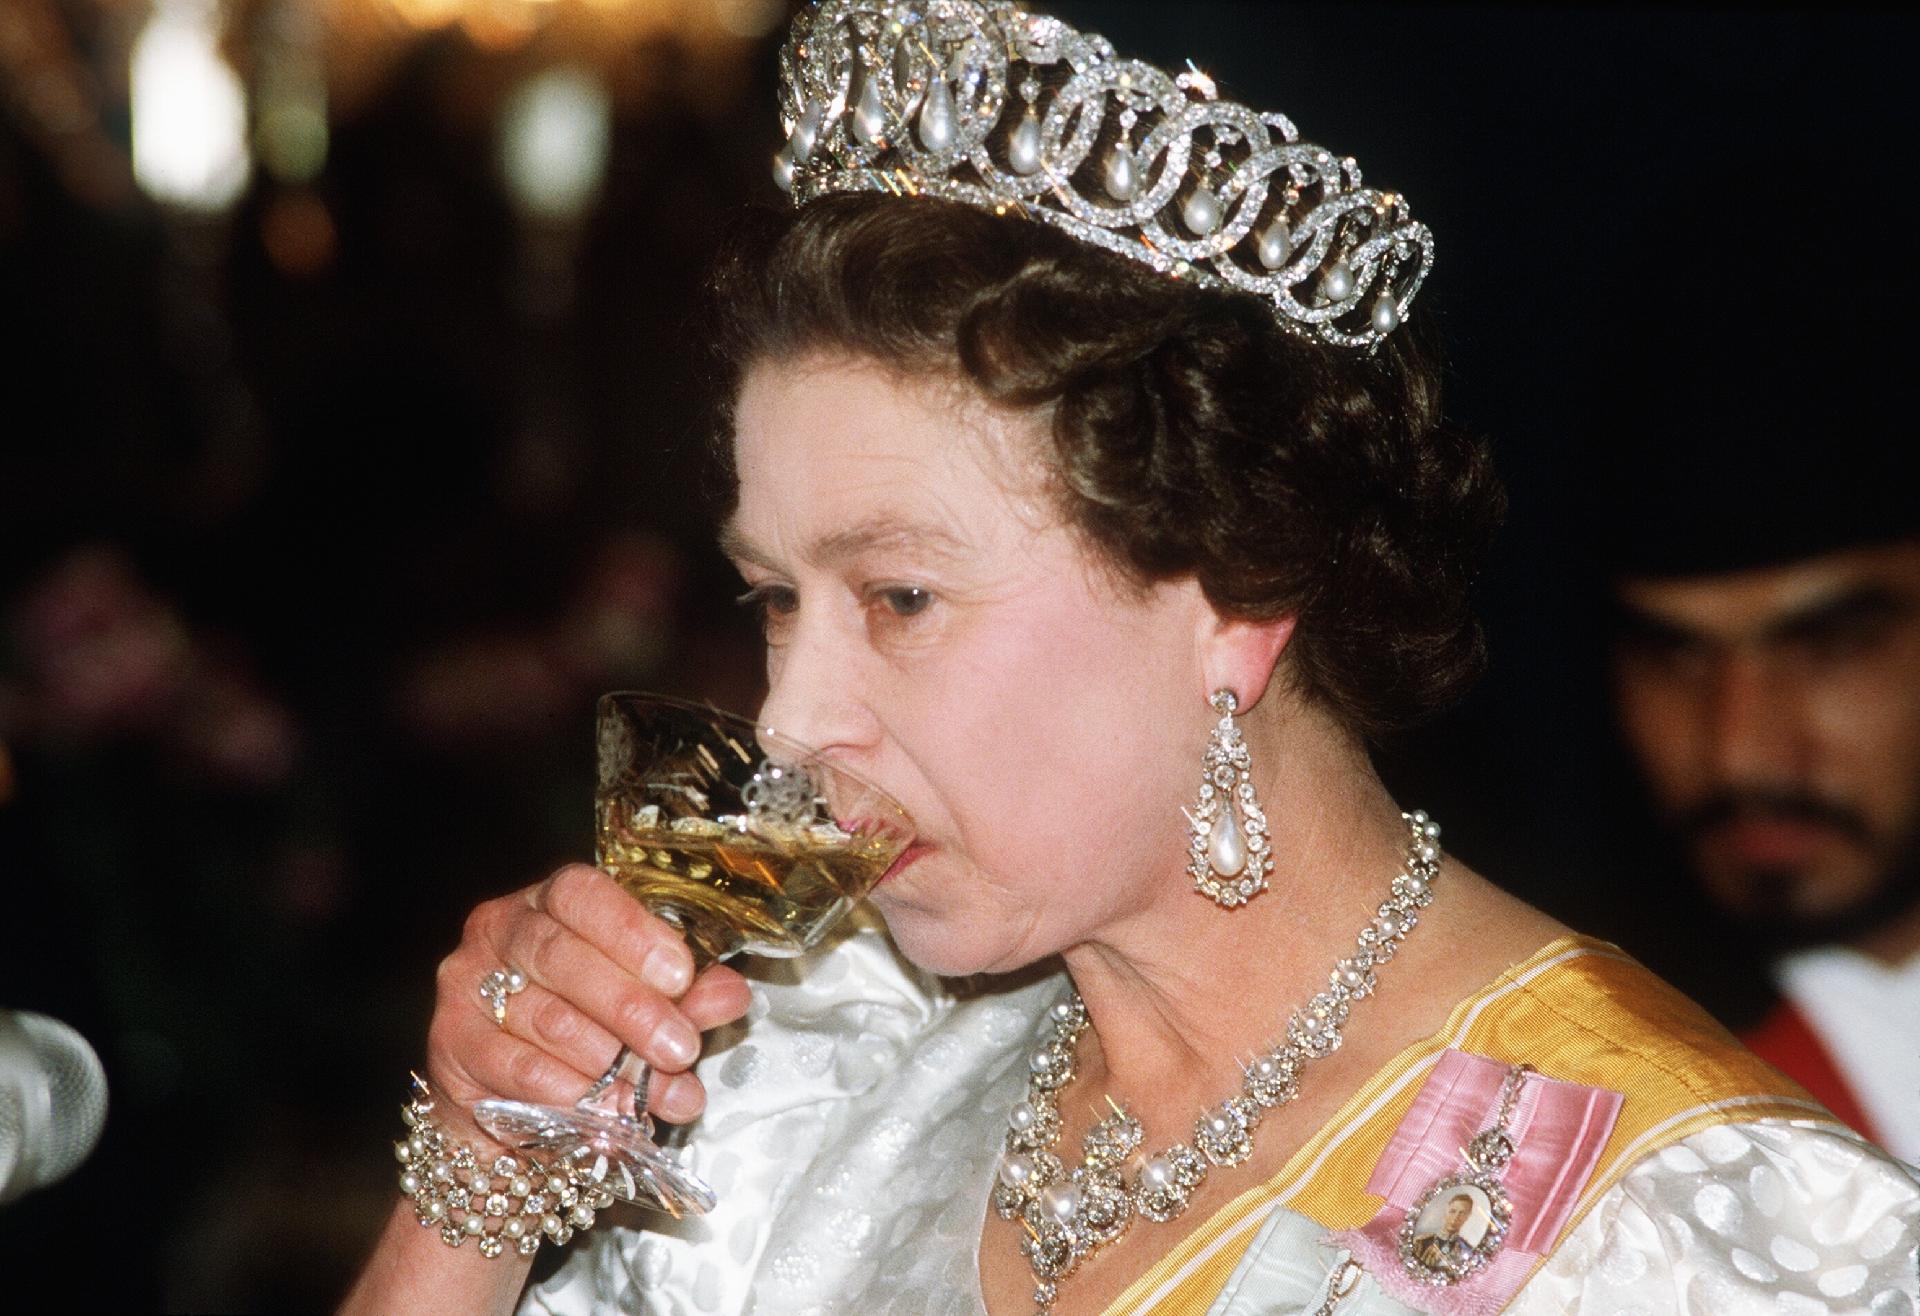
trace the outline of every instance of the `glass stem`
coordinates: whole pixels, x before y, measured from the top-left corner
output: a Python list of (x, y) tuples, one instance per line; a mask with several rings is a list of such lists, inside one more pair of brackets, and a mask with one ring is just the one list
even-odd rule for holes
[[(641, 1123), (651, 1137), (651, 1121), (645, 1109), (650, 1068), (632, 1048), (623, 1044), (613, 1063), (575, 1103), (578, 1108), (623, 1116)], [(630, 1084), (630, 1091), (625, 1110), (621, 1110), (618, 1096), (607, 1097), (623, 1078)]]

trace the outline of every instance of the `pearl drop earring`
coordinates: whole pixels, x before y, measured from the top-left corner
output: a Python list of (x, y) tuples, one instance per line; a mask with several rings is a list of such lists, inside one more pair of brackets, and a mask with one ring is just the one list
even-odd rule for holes
[(1189, 868), (1196, 890), (1223, 908), (1235, 908), (1267, 888), (1267, 876), (1273, 868), (1265, 815), (1259, 804), (1252, 779), (1250, 754), (1233, 716), (1238, 710), (1237, 696), (1228, 688), (1217, 689), (1208, 702), (1222, 716), (1210, 735), (1202, 757), (1202, 779), (1197, 806), (1185, 811), (1191, 830)]

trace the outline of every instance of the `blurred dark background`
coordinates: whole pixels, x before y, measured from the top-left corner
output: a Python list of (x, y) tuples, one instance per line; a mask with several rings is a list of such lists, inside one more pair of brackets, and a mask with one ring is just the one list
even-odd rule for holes
[[(3, 0), (0, 43), (0, 463), (0, 1008), (39, 1010), (79, 1026), (103, 1055), (114, 1102), (102, 1148), (71, 1180), (0, 1210), (0, 1309), (320, 1310), (336, 1299), (395, 1192), (386, 1141), (426, 1024), (433, 972), (470, 906), (587, 852), (591, 696), (635, 684), (751, 707), (759, 690), (756, 646), (711, 546), (697, 452), (707, 432), (694, 297), (715, 234), (738, 206), (773, 203), (773, 46), (787, 6), (769, 0)], [(1806, 281), (1862, 279), (1911, 256), (1911, 72), (1920, 20), (1890, 11), (1070, 2), (1052, 10), (1164, 65), (1192, 55), (1236, 98), (1276, 108), (1407, 196), (1439, 238), (1438, 270), (1421, 297), (1451, 351), (1453, 416), (1495, 442), (1514, 508), (1483, 590), (1493, 669), (1463, 709), (1381, 753), (1400, 798), (1435, 811), (1462, 857), (1575, 925), (1622, 942), (1736, 1022), (1753, 1004), (1745, 951), (1692, 902), (1630, 784), (1602, 700), (1603, 619), (1587, 488), (1607, 452), (1581, 424), (1606, 392), (1636, 387), (1603, 366), (1623, 338), (1697, 318), (1709, 334), (1720, 290), (1693, 271), (1750, 192), (1799, 196), (1815, 220), (1782, 213), (1778, 262), (1751, 272), (1790, 299)]]

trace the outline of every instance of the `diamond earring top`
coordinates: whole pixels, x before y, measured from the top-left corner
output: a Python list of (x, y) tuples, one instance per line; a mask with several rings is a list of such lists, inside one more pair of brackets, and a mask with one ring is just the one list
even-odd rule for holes
[(1289, 118), (1221, 100), (1212, 79), (1192, 66), (1173, 76), (1145, 62), (1120, 58), (1106, 39), (1009, 4), (958, 0), (825, 0), (796, 19), (780, 58), (780, 105), (788, 141), (776, 159), (776, 178), (798, 203), (833, 193), (886, 191), (895, 195), (930, 195), (1045, 223), (1177, 279), (1260, 295), (1283, 327), (1331, 345), (1372, 350), (1401, 323), (1433, 260), (1433, 239), (1397, 194), (1364, 186), (1357, 162), (1301, 140)]

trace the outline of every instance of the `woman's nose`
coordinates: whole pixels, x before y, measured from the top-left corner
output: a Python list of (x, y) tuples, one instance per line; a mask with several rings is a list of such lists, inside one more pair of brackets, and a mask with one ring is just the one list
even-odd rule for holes
[(758, 719), (763, 727), (822, 754), (868, 749), (875, 739), (875, 720), (863, 693), (859, 658), (828, 626), (803, 619), (793, 628), (788, 642), (769, 655), (769, 692)]

